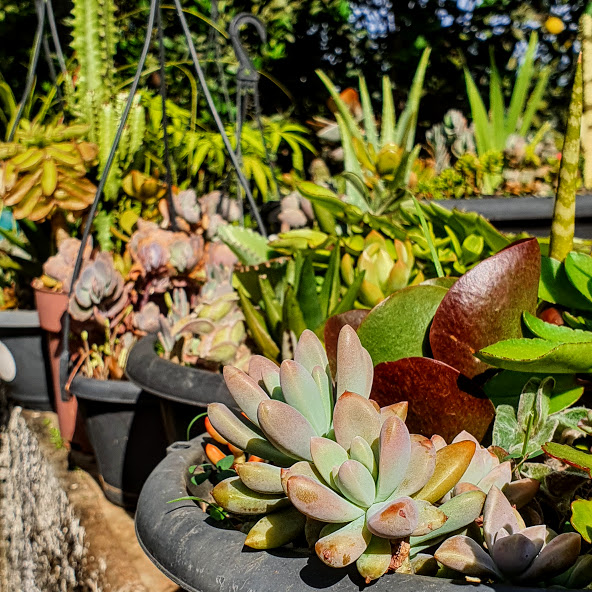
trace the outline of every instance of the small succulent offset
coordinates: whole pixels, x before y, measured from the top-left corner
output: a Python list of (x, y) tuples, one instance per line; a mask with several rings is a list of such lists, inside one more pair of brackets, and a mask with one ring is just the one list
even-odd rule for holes
[[(219, 483), (212, 492), (217, 503), (229, 512), (246, 515), (268, 514), (251, 528), (245, 545), (260, 549), (280, 546), (293, 540), (305, 527), (318, 555), (328, 566), (341, 567), (356, 562), (359, 572), (369, 581), (383, 575), (391, 565), (391, 540), (412, 538), (418, 544), (465, 526), (479, 516), (485, 496), (482, 492), (468, 492), (462, 499), (463, 517), (432, 505), (454, 487), (469, 465), (476, 448), (472, 440), (446, 446), (442, 439), (435, 439), (440, 449), (428, 438), (409, 434), (404, 422), (407, 409), (406, 402), (381, 408), (369, 399), (373, 376), (372, 361), (353, 329), (346, 325), (340, 332), (337, 349), (337, 367), (334, 383), (324, 348), (313, 332), (304, 330), (295, 349), (294, 360), (285, 360), (280, 367), (262, 356), (252, 356), (248, 374), (227, 365), (224, 371), (227, 387), (248, 421), (241, 419), (220, 402), (208, 405), (208, 415), (214, 429), (233, 445), (270, 461), (276, 465), (249, 462), (236, 466), (238, 476)], [(440, 530), (450, 518), (451, 530)], [(408, 552), (403, 559), (409, 565)]]
[(522, 518), (499, 489), (493, 486), (488, 494), (483, 511), (483, 528), (484, 540), (487, 550), (472, 538), (462, 535), (454, 536), (444, 542), (435, 553), (435, 558), (445, 566), (460, 572), (468, 576), (505, 581), (518, 584), (543, 582), (568, 570), (577, 560), (581, 546), (581, 536), (577, 533), (565, 533), (557, 535), (547, 529), (545, 525), (526, 527)]

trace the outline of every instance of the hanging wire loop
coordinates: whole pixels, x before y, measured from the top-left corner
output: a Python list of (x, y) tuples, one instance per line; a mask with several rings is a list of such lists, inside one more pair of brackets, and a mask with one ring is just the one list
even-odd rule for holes
[(229, 36), (236, 56), (239, 62), (239, 67), (237, 75), (237, 79), (242, 82), (246, 82), (257, 83), (259, 79), (259, 74), (253, 64), (245, 48), (242, 44), (240, 37), (240, 29), (243, 25), (250, 24), (254, 26), (264, 44), (267, 39), (267, 35), (266, 30), (262, 22), (256, 17), (248, 13), (239, 13), (232, 21), (229, 28)]

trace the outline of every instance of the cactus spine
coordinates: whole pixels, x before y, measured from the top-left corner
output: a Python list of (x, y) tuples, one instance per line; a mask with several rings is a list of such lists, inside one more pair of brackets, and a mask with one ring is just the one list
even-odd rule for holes
[(587, 189), (592, 189), (592, 2), (589, 2), (581, 18), (580, 25), (581, 48), (583, 80), (583, 102), (582, 125), (582, 148), (584, 159), (584, 167), (583, 171), (584, 185)]
[(550, 257), (562, 262), (572, 249), (575, 224), (575, 198), (577, 189), (583, 95), (582, 64), (580, 59), (577, 66), (569, 109), (567, 128), (565, 136), (562, 154), (559, 178), (559, 184), (556, 197), (551, 231), (550, 250)]

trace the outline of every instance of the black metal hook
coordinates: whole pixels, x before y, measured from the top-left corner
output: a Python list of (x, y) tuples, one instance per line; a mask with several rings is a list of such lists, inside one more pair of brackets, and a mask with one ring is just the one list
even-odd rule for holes
[(256, 83), (259, 79), (259, 75), (241, 41), (239, 29), (244, 25), (249, 24), (253, 25), (257, 31), (262, 42), (265, 43), (267, 39), (266, 29), (261, 21), (253, 15), (248, 13), (240, 13), (232, 19), (229, 29), (229, 35), (236, 56), (239, 62), (239, 69), (237, 75), (237, 79), (242, 82), (247, 82)]

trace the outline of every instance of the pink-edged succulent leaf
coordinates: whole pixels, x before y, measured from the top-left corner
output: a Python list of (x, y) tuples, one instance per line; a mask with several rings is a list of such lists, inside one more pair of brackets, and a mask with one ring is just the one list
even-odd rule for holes
[(326, 351), (332, 375), (335, 376), (337, 369), (337, 347), (339, 335), (342, 328), (346, 325), (350, 325), (356, 332), (360, 324), (370, 311), (368, 310), (354, 310), (339, 314), (329, 318), (325, 323), (324, 332), (324, 339)]
[(469, 440), (473, 441), (476, 445), (475, 453), (467, 470), (461, 479), (461, 483), (467, 483), (478, 484), (496, 465), (500, 465), (498, 457), (487, 449), (480, 446), (475, 437), (464, 429), (453, 439), (452, 443)]
[(446, 363), (471, 378), (485, 371), (490, 366), (474, 357), (475, 352), (499, 341), (522, 337), (521, 319), (524, 311), (535, 314), (537, 303), (540, 272), (540, 248), (535, 238), (517, 242), (482, 262), (466, 273), (450, 288), (437, 310), (430, 331), (430, 344), (434, 358)]
[(392, 556), (391, 545), (390, 540), (372, 535), (372, 537), (364, 553), (357, 559), (356, 566), (360, 574), (365, 580), (366, 584), (379, 578), (386, 573), (390, 565)]
[(434, 555), (437, 560), (445, 566), (469, 576), (480, 577), (486, 577), (500, 578), (501, 576), (492, 559), (480, 545), (472, 539), (466, 536), (461, 535), (457, 535), (443, 542)]
[(267, 463), (257, 462), (236, 463), (236, 470), (243, 483), (252, 490), (259, 493), (272, 494), (284, 494), (281, 479), (281, 468)]
[(405, 421), (407, 416), (408, 410), (408, 401), (404, 401), (381, 407), (380, 412), (382, 423), (390, 416), (394, 415)]
[(411, 536), (423, 536), (442, 527), (448, 519), (447, 515), (440, 509), (429, 503), (422, 500), (415, 500), (415, 503), (419, 511), (418, 523)]
[(538, 553), (539, 550), (533, 541), (520, 533), (504, 536), (500, 536), (503, 532), (502, 528), (490, 552), (490, 554), (499, 570), (507, 577), (511, 578), (526, 570)]
[(562, 573), (572, 566), (576, 561), (580, 553), (581, 547), (581, 536), (577, 533), (562, 533), (553, 539), (546, 545), (535, 559), (527, 570), (514, 579), (519, 583), (543, 581)]
[(208, 405), (208, 416), (215, 430), (225, 439), (237, 447), (252, 454), (273, 462), (281, 466), (289, 466), (295, 462), (293, 458), (282, 453), (266, 440), (260, 433), (255, 431), (248, 426), (225, 405), (220, 403), (212, 403)]
[(231, 395), (239, 407), (255, 425), (259, 425), (257, 414), (259, 404), (263, 401), (269, 400), (269, 397), (253, 378), (241, 370), (232, 366), (227, 365), (223, 369), (224, 380)]
[(334, 468), (339, 468), (342, 464), (348, 460), (348, 455), (345, 449), (336, 442), (327, 438), (319, 437), (315, 437), (310, 440), (310, 453), (315, 467), (323, 478), (328, 484), (333, 485), (332, 480), (332, 473)]
[(263, 356), (257, 355), (252, 355), (249, 361), (248, 373), (251, 378), (269, 394), (271, 398), (282, 400), (279, 372), (279, 367), (274, 362)]
[(562, 461), (569, 465), (587, 472), (592, 478), (592, 454), (586, 453), (564, 444), (549, 442), (542, 447), (546, 454), (552, 457)]
[(503, 528), (511, 535), (521, 530), (519, 521), (510, 503), (499, 488), (493, 486), (488, 493), (483, 510), (483, 531), (486, 544), (488, 548), (492, 548), (498, 532)]
[(387, 419), (382, 426), (380, 433), (378, 465), (378, 477), (376, 489), (376, 502), (386, 501), (403, 481), (409, 468), (411, 456), (411, 441), (408, 429), (404, 422), (398, 416), (392, 416)]
[(310, 423), (314, 428), (318, 435), (323, 435), (328, 432), (329, 427), (327, 420), (325, 408), (318, 388), (310, 373), (300, 364), (292, 360), (285, 360), (280, 367), (280, 380), (283, 396), (286, 403), (299, 411)]
[(441, 449), (436, 452), (436, 465), (433, 473), (428, 481), (420, 491), (416, 493), (415, 498), (422, 499), (434, 503), (439, 500), (456, 486), (469, 464), (473, 456), (475, 449), (475, 444), (471, 441), (462, 441), (447, 446)]
[(363, 348), (355, 331), (351, 326), (345, 325), (341, 330), (339, 337), (337, 350), (336, 395), (339, 398), (343, 393), (348, 392), (356, 393), (367, 399), (369, 397), (372, 386), (373, 374), (373, 369), (372, 362), (367, 352)]
[(461, 375), (459, 371), (444, 363), (428, 358), (404, 358), (394, 362), (387, 362), (377, 365), (374, 371), (374, 380), (371, 396), (381, 407), (398, 402), (407, 401), (409, 406), (406, 422), (411, 432), (430, 435), (439, 434), (449, 443), (461, 430), (467, 430), (479, 441), (483, 438), (495, 414), (493, 405), (480, 388), (471, 381)]
[(295, 539), (303, 532), (306, 521), (306, 517), (293, 507), (275, 512), (263, 517), (252, 527), (247, 536), (244, 544), (248, 547), (259, 550), (277, 548), (287, 544), (291, 542)]
[(258, 423), (268, 440), (283, 453), (297, 460), (312, 460), (310, 452), (310, 439), (318, 434), (306, 417), (293, 407), (278, 400), (267, 400), (260, 404), (258, 410)]
[(333, 417), (333, 424), (336, 440), (345, 450), (349, 450), (354, 437), (361, 436), (373, 447), (380, 434), (381, 428), (380, 415), (373, 403), (361, 395), (351, 392), (345, 392), (338, 399), (335, 405)]
[(384, 502), (371, 507), (368, 513), (367, 524), (369, 531), (378, 536), (389, 539), (394, 539), (403, 538), (411, 535), (417, 527), (419, 518), (419, 509), (416, 503), (409, 497), (402, 497), (388, 502)]
[(411, 434), (410, 437), (411, 444), (409, 465), (404, 479), (395, 490), (394, 495), (399, 496), (409, 496), (415, 494), (425, 486), (433, 474), (436, 464), (436, 448), (430, 439), (420, 435), (415, 434)]
[(309, 477), (318, 481), (321, 483), (326, 484), (324, 480), (314, 465), (307, 461), (300, 461), (293, 464), (292, 467), (281, 469), (281, 482), (284, 493), (287, 495), (287, 482), (290, 477), (296, 475), (301, 475)]
[(413, 553), (417, 553), (433, 545), (436, 540), (440, 539), (465, 527), (474, 521), (480, 516), (486, 496), (482, 491), (471, 491), (452, 498), (437, 508), (446, 515), (447, 519), (443, 526), (428, 533), (422, 536), (411, 536), (410, 542)]
[(290, 477), (287, 482), (288, 496), (293, 505), (305, 515), (323, 522), (336, 523), (350, 522), (364, 515), (364, 510), (346, 500), (330, 488), (307, 476), (296, 475)]
[(344, 567), (356, 561), (366, 549), (370, 541), (371, 535), (365, 525), (365, 517), (362, 516), (342, 527), (324, 536), (318, 540), (315, 546), (315, 550), (318, 557), (327, 565), (331, 567), (338, 568)]
[(359, 506), (368, 508), (374, 503), (375, 495), (375, 483), (371, 474), (365, 466), (356, 460), (347, 460), (339, 467), (336, 480), (341, 493), (349, 500), (353, 503)]
[(303, 366), (311, 375), (314, 367), (319, 366), (326, 372), (328, 371), (328, 359), (324, 347), (316, 335), (311, 330), (307, 329), (301, 334), (294, 352), (294, 360)]
[(366, 440), (359, 436), (355, 436), (352, 441), (349, 452), (350, 459), (356, 460), (364, 465), (372, 475), (373, 479), (376, 479), (378, 472), (378, 466), (376, 462), (376, 458), (372, 449)]
[(532, 478), (524, 478), (506, 484), (502, 489), (503, 493), (508, 499), (512, 505), (519, 509), (525, 506), (533, 499), (540, 489), (540, 481)]
[(249, 489), (241, 480), (239, 476), (229, 478), (217, 484), (212, 491), (212, 495), (217, 503), (229, 512), (244, 515), (250, 515), (265, 514), (282, 508), (289, 505), (289, 500), (284, 496), (262, 494)]

